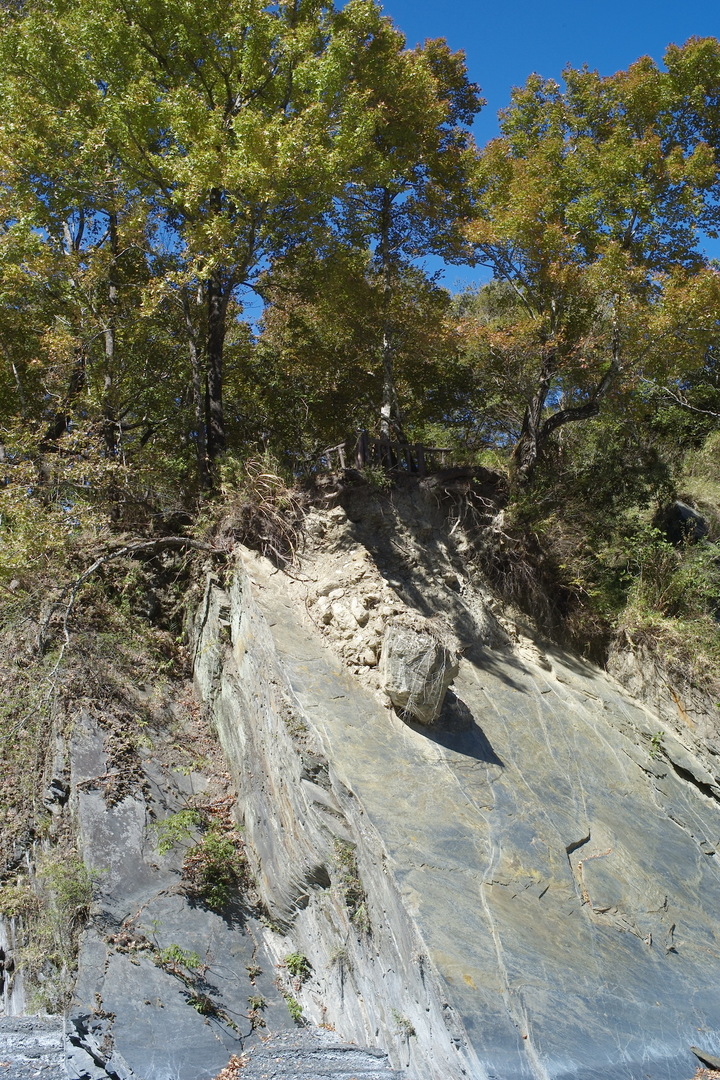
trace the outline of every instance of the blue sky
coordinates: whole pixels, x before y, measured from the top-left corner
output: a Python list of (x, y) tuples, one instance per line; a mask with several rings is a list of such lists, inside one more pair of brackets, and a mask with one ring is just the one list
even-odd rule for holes
[(476, 137), (481, 144), (496, 133), (496, 114), (508, 101), (512, 85), (522, 85), (531, 72), (558, 79), (565, 65), (580, 66), (584, 63), (606, 75), (626, 67), (639, 57), (647, 54), (660, 62), (668, 43), (682, 44), (691, 36), (720, 36), (720, 3), (716, 0), (536, 0), (494, 0), (494, 4), (468, 0), (386, 0), (382, 7), (405, 34), (410, 47), (430, 37), (445, 37), (452, 48), (465, 50), (471, 78), (479, 83), (488, 102), (476, 125)]
[[(584, 63), (606, 75), (627, 67), (640, 56), (648, 55), (660, 63), (668, 43), (682, 44), (691, 36), (720, 36), (720, 2), (714, 0), (547, 0), (496, 0), (488, 4), (476, 0), (384, 0), (383, 9), (405, 34), (410, 47), (430, 37), (445, 37), (452, 48), (465, 50), (471, 78), (479, 84), (488, 103), (475, 124), (475, 138), (481, 145), (497, 133), (497, 111), (508, 103), (512, 86), (522, 85), (531, 72), (559, 79), (565, 65), (580, 66)], [(444, 278), (450, 288), (473, 279), (473, 273), (450, 268)]]

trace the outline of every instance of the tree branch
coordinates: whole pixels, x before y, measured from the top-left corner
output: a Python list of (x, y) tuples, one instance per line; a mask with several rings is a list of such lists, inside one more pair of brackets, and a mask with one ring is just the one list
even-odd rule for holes
[(690, 404), (679, 392), (674, 392), (669, 386), (657, 386), (649, 380), (645, 379), (641, 381), (653, 386), (673, 401), (677, 405), (692, 412), (717, 418), (720, 418), (720, 413), (710, 410), (697, 407)]
[(165, 549), (176, 550), (190, 549), (225, 558), (228, 554), (226, 550), (185, 537), (172, 536), (145, 541), (134, 541), (117, 548), (104, 552), (72, 582), (65, 587), (42, 620), (37, 633), (36, 650), (41, 656), (44, 652), (48, 641), (48, 629), (50, 621), (61, 605), (63, 599), (68, 598), (63, 615), (62, 627), (64, 639), (59, 656), (52, 673), (56, 672), (61, 662), (69, 641), (68, 623), (81, 588), (89, 578), (108, 562), (126, 556), (153, 555)]

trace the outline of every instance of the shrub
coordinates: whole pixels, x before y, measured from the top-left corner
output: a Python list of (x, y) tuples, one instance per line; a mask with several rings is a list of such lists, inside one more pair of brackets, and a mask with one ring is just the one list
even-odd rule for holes
[(242, 892), (249, 881), (248, 867), (241, 840), (231, 831), (226, 831), (214, 824), (199, 843), (188, 850), (183, 863), (182, 872), (183, 886), (188, 896), (217, 912), (222, 912), (236, 895)]
[(293, 977), (302, 981), (307, 978), (311, 970), (311, 966), (309, 960), (302, 954), (294, 952), (285, 957), (283, 962), (285, 967)]
[(87, 869), (79, 855), (72, 853), (68, 855), (42, 859), (38, 862), (36, 874), (37, 906), (27, 905), (29, 943), (20, 950), (19, 960), (33, 989), (33, 996), (36, 1006), (52, 1012), (61, 1011), (67, 1003), (73, 985), (77, 954), (77, 937), (87, 918), (97, 875)]
[(292, 995), (286, 995), (285, 1000), (291, 1017), (295, 1023), (301, 1023), (303, 1016), (303, 1009), (299, 1002)]
[(157, 846), (159, 854), (164, 855), (183, 842), (192, 838), (192, 833), (202, 826), (202, 814), (196, 809), (186, 809), (170, 815), (161, 821), (153, 823), (151, 827), (157, 835)]
[(371, 928), (366, 903), (366, 894), (359, 873), (354, 845), (336, 837), (334, 844), (334, 860), (339, 872), (339, 885), (343, 892), (346, 906), (352, 923), (361, 933), (369, 933)]
[(155, 959), (156, 964), (173, 974), (184, 978), (188, 972), (193, 972), (201, 967), (201, 959), (196, 952), (184, 949), (175, 942), (156, 952)]

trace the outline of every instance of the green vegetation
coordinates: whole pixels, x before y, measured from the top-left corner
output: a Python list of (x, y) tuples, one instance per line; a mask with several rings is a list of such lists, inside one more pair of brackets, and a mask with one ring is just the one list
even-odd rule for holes
[(187, 851), (182, 865), (182, 879), (183, 887), (190, 898), (219, 913), (223, 912), (233, 900), (241, 900), (249, 881), (249, 872), (241, 838), (232, 830), (217, 823), (212, 823), (201, 840)]
[(161, 821), (155, 823), (151, 826), (157, 837), (157, 847), (159, 854), (166, 854), (182, 843), (191, 839), (194, 832), (198, 830), (202, 823), (202, 815), (197, 809), (185, 809), (167, 817)]
[(285, 999), (290, 1016), (295, 1023), (300, 1024), (303, 1019), (303, 1011), (302, 1007), (299, 1003), (293, 996), (286, 994)]
[(34, 1007), (52, 1012), (61, 1011), (67, 1004), (74, 984), (78, 935), (88, 915), (97, 876), (89, 871), (75, 852), (65, 852), (56, 856), (45, 856), (38, 861), (34, 882), (23, 881), (0, 891), (0, 908), (3, 914), (22, 916), (25, 942), (20, 951), (19, 960), (31, 991)]
[(202, 965), (199, 955), (193, 951), (186, 950), (174, 943), (166, 947), (157, 950), (155, 954), (155, 963), (174, 974), (186, 976), (190, 973), (197, 971)]
[(208, 967), (196, 952), (185, 949), (175, 942), (164, 948), (154, 947), (153, 960), (156, 965), (180, 981), (184, 986), (186, 1003), (202, 1016), (212, 1017), (226, 1025), (231, 1030), (237, 1033), (237, 1025), (227, 1013), (216, 1004), (206, 991), (205, 977)]
[[(461, 521), (471, 540), (471, 555), (504, 597), (536, 618), (543, 631), (604, 663), (616, 643), (643, 651), (717, 701), (720, 697), (720, 472), (720, 271), (703, 253), (703, 236), (720, 232), (720, 138), (717, 121), (720, 41), (710, 37), (668, 47), (661, 64), (645, 57), (612, 77), (569, 67), (561, 84), (534, 75), (513, 92), (496, 140), (477, 148), (469, 131), (482, 102), (461, 55), (437, 40), (412, 49), (373, 0), (334, 4), (181, 0), (47, 0), (0, 5), (0, 86), (7, 120), (0, 129), (0, 658), (0, 877), (6, 910), (33, 905), (14, 877), (15, 853), (59, 831), (42, 804), (41, 779), (69, 702), (82, 700), (107, 729), (110, 761), (103, 796), (118, 801), (137, 783), (138, 749), (151, 743), (153, 714), (127, 686), (145, 682), (154, 692), (184, 672), (183, 605), (195, 558), (223, 560), (238, 539), (283, 565), (299, 552), (308, 490), (323, 449), (360, 430), (451, 448), (453, 459), (492, 469), (498, 499), (467, 503)], [(183, 864), (183, 885), (196, 901), (223, 912), (248, 883), (241, 842), (230, 827), (184, 811), (156, 827), (160, 852), (193, 840)], [(337, 843), (336, 877), (355, 928), (370, 932), (367, 906), (353, 847)], [(493, 279), (454, 298), (421, 265), (427, 255), (480, 267)], [(704, 529), (678, 526), (676, 499), (698, 509)], [(397, 477), (372, 465), (364, 478), (388, 492)]]
[(416, 1035), (416, 1031), (411, 1021), (397, 1010), (392, 1008), (391, 1013), (395, 1028), (398, 1033), (405, 1038), (408, 1039)]
[(184, 846), (181, 879), (182, 889), (194, 901), (222, 914), (233, 902), (243, 902), (250, 877), (242, 839), (230, 819), (201, 806), (183, 809), (152, 825), (151, 829), (156, 835), (159, 854), (166, 854), (179, 846)]
[(348, 842), (335, 838), (334, 843), (333, 857), (338, 873), (338, 884), (342, 891), (351, 922), (359, 933), (368, 934), (372, 931), (366, 903), (366, 893), (360, 877), (357, 862), (355, 846)]
[(654, 759), (659, 758), (663, 749), (663, 743), (664, 733), (660, 731), (653, 734), (650, 740), (650, 757)]
[(294, 952), (285, 956), (283, 963), (290, 975), (299, 980), (304, 981), (310, 973), (311, 967), (309, 960), (302, 954)]

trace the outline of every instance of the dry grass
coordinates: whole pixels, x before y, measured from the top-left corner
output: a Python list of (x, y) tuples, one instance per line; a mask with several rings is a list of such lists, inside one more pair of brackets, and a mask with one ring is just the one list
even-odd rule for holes
[(220, 1071), (213, 1080), (242, 1080), (242, 1070), (249, 1064), (249, 1058), (245, 1055), (238, 1056), (234, 1054), (230, 1059), (227, 1066)]
[(239, 542), (263, 555), (280, 568), (294, 563), (302, 542), (302, 530), (307, 499), (274, 471), (262, 462), (250, 460), (232, 470), (224, 477), (222, 491), (225, 501), (222, 513), (213, 531), (216, 543), (223, 546)]

